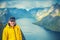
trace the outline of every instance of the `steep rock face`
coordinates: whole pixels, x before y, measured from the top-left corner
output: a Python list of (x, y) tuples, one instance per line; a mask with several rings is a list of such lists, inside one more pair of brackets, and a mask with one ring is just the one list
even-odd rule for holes
[(46, 17), (40, 21), (33, 24), (36, 24), (40, 26), (43, 26), (48, 29), (54, 31), (59, 31), (60, 33), (60, 16), (57, 16), (53, 18), (51, 16), (47, 17)]
[(12, 8), (8, 8), (11, 15), (16, 17), (17, 18), (23, 18), (26, 17), (24, 18), (28, 17), (27, 18), (31, 17), (31, 15), (26, 9), (22, 9)]
[(55, 4), (54, 6), (53, 4), (53, 9), (47, 16), (43, 15), (46, 17), (44, 17), (39, 21), (33, 24), (36, 24), (40, 26), (43, 26), (47, 29), (54, 31), (59, 31), (60, 33), (60, 5), (59, 4)]
[(5, 20), (5, 16), (3, 15), (5, 15), (5, 11), (3, 7), (3, 9), (0, 8), (0, 37), (1, 35), (0, 39), (1, 40), (2, 40), (1, 37), (2, 38), (1, 34), (2, 36), (2, 31), (4, 27)]

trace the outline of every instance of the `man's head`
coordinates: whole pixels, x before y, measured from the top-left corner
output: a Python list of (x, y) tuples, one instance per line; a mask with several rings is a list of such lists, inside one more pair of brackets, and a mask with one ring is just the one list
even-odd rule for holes
[(16, 22), (15, 21), (15, 17), (10, 17), (9, 22), (8, 20), (9, 25), (13, 27), (14, 25), (15, 27)]

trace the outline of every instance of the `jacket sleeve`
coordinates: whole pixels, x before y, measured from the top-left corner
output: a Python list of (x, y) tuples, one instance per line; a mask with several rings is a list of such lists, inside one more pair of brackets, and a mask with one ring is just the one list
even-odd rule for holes
[(18, 28), (19, 30), (18, 29), (19, 34), (19, 40), (22, 40), (22, 33), (20, 27)]
[(7, 33), (6, 27), (3, 31), (2, 36), (2, 40), (8, 40)]

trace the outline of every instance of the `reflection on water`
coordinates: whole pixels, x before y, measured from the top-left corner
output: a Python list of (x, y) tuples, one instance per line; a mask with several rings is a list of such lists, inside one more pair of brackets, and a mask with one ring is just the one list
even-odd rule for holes
[(23, 33), (26, 40), (60, 40), (60, 33), (56, 32), (49, 31), (44, 29), (43, 27), (32, 24), (32, 23), (36, 21), (33, 19), (25, 18), (21, 18), (23, 19), (18, 19), (16, 20), (17, 24), (21, 26), (21, 29)]

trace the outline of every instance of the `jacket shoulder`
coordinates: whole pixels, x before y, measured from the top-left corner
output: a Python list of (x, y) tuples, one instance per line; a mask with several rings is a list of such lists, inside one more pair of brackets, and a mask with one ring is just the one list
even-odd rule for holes
[(21, 27), (18, 25), (16, 25), (16, 28), (20, 30), (21, 30)]
[(18, 25), (15, 26), (18, 28), (20, 28), (20, 26)]
[(6, 30), (7, 32), (8, 28), (7, 26), (9, 25), (6, 25), (3, 30)]
[(4, 27), (3, 32), (5, 32), (9, 29), (7, 27)]

